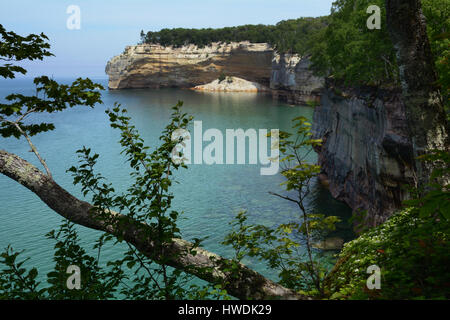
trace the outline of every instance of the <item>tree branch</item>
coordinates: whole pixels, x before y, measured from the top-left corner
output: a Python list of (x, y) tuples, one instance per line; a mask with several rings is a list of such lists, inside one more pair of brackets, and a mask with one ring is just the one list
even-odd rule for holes
[(26, 132), (22, 130), (22, 129), (18, 123), (13, 123), (13, 124), (17, 129), (26, 139), (27, 140), (32, 152), (34, 153), (40, 162), (43, 166), (46, 171), (47, 175), (50, 179), (52, 179), (52, 175), (45, 161), (40, 155), (37, 149), (33, 144), (30, 138), (26, 133)]
[(298, 204), (299, 201), (286, 196), (283, 196), (279, 194), (272, 192), (267, 192), (270, 194), (281, 198), (295, 203)]
[[(34, 193), (54, 211), (72, 222), (89, 228), (106, 232), (115, 236), (119, 236), (132, 245), (143, 254), (156, 262), (161, 258), (156, 255), (158, 243), (156, 239), (151, 239), (142, 235), (151, 233), (151, 227), (115, 212), (109, 212), (111, 216), (121, 221), (120, 229), (108, 219), (98, 219), (95, 215), (95, 208), (89, 203), (79, 200), (57, 184), (55, 181), (28, 162), (16, 155), (0, 150), (0, 172), (24, 186)], [(210, 283), (225, 283), (224, 287), (230, 295), (240, 299), (283, 299), (288, 300), (309, 299), (266, 278), (256, 272), (241, 264), (239, 270), (239, 277), (235, 277), (224, 270), (224, 265), (229, 265), (231, 261), (201, 248), (195, 248), (193, 244), (183, 239), (174, 239), (171, 243), (165, 245), (164, 251), (165, 255), (164, 260), (168, 265), (191, 274)], [(193, 248), (197, 253), (190, 252)]]

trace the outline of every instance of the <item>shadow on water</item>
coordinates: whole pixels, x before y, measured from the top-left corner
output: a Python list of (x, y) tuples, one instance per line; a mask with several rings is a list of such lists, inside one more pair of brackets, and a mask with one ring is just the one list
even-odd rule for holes
[(309, 199), (309, 208), (315, 212), (323, 214), (327, 216), (338, 216), (341, 221), (336, 224), (336, 230), (331, 232), (328, 236), (331, 237), (337, 237), (341, 238), (346, 242), (355, 239), (357, 236), (353, 230), (353, 226), (350, 220), (352, 216), (352, 210), (346, 204), (331, 197), (329, 190), (318, 181), (317, 180), (312, 182), (312, 193)]

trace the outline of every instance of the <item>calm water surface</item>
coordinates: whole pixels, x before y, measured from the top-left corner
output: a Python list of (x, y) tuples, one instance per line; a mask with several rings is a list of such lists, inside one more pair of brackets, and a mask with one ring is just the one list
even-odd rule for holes
[[(79, 187), (72, 185), (72, 179), (66, 170), (77, 163), (75, 152), (83, 146), (89, 147), (100, 156), (97, 168), (114, 186), (117, 191), (125, 191), (131, 182), (128, 168), (120, 151), (118, 131), (110, 128), (105, 110), (116, 101), (126, 108), (148, 146), (156, 146), (161, 132), (170, 119), (171, 108), (179, 100), (184, 101), (183, 111), (193, 115), (195, 119), (203, 121), (203, 131), (209, 128), (218, 128), (225, 134), (225, 129), (254, 128), (289, 130), (293, 118), (302, 115), (312, 120), (313, 109), (309, 107), (290, 106), (263, 95), (239, 93), (208, 94), (176, 89), (103, 91), (104, 105), (97, 105), (94, 109), (78, 107), (54, 115), (33, 115), (33, 119), (52, 122), (57, 126), (55, 131), (38, 135), (32, 139), (42, 155), (46, 160), (56, 181), (70, 192), (82, 198)], [(269, 191), (283, 193), (281, 175), (261, 176), (259, 165), (191, 165), (188, 170), (181, 169), (175, 176), (180, 183), (173, 186), (174, 209), (185, 212), (179, 225), (185, 239), (208, 237), (203, 246), (207, 249), (230, 258), (232, 251), (219, 244), (229, 229), (229, 223), (240, 210), (247, 210), (250, 222), (273, 226), (294, 220), (298, 212), (292, 203), (269, 195)], [(10, 244), (17, 250), (26, 249), (26, 255), (31, 257), (29, 264), (37, 267), (42, 276), (53, 268), (52, 255), (53, 242), (45, 238), (45, 234), (59, 225), (62, 219), (39, 200), (37, 196), (5, 176), (0, 175), (0, 249)], [(318, 212), (341, 216), (346, 222), (351, 214), (348, 207), (333, 199), (325, 189), (315, 182), (312, 195), (308, 200), (308, 207)], [(0, 148), (19, 155), (27, 160), (40, 167), (24, 139), (20, 140), (0, 138)], [(10, 93), (33, 94), (35, 90), (31, 80), (0, 81), (0, 100)], [(101, 233), (79, 226), (79, 231), (85, 247), (90, 247)], [(107, 247), (102, 255), (105, 260), (120, 257), (123, 251), (120, 247)], [(274, 277), (263, 264), (247, 259), (245, 263), (270, 277)], [(336, 233), (347, 239), (353, 236), (346, 223), (342, 223)], [(314, 162), (316, 155), (312, 154), (310, 160)], [(97, 80), (106, 86), (106, 80)], [(61, 78), (59, 82), (69, 82)]]

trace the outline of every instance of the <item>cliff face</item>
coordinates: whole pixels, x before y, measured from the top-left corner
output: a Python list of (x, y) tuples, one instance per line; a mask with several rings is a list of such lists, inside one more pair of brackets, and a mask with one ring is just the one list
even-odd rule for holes
[(108, 63), (105, 70), (109, 77), (109, 89), (138, 88), (150, 88), (171, 87), (190, 88), (209, 83), (219, 78), (222, 73), (226, 75), (244, 79), (270, 89), (275, 97), (293, 104), (303, 104), (308, 101), (318, 101), (323, 83), (323, 79), (313, 76), (312, 72), (308, 70), (310, 63), (308, 58), (302, 58), (297, 55), (284, 54), (280, 55), (273, 50), (269, 44), (263, 43), (240, 42), (227, 44), (221, 43), (214, 43), (203, 48), (192, 45), (177, 48), (146, 44), (126, 47), (124, 53), (113, 58)]
[(124, 53), (111, 59), (106, 66), (106, 72), (109, 76), (109, 89), (133, 88), (149, 88), (172, 87), (189, 88), (211, 82), (219, 78), (222, 71), (225, 75), (242, 78), (266, 86), (270, 86), (271, 64), (273, 51), (269, 45), (264, 43), (256, 43), (243, 42), (239, 43), (222, 44), (216, 43), (202, 48), (192, 45), (175, 48), (149, 44), (126, 47)]
[(324, 79), (313, 75), (312, 71), (309, 71), (310, 61), (307, 57), (303, 58), (296, 54), (282, 54), (274, 53), (274, 56), (272, 60), (272, 72), (270, 82), (270, 87), (275, 97), (293, 104), (304, 104), (310, 101), (320, 102), (320, 95), (324, 85)]
[(347, 203), (354, 211), (367, 210), (367, 214), (363, 220), (365, 225), (372, 226), (378, 225), (386, 220), (408, 195), (401, 185), (413, 182), (413, 176), (409, 165), (412, 161), (412, 150), (407, 138), (407, 130), (404, 109), (400, 92), (369, 89), (343, 93), (335, 90), (331, 85), (323, 91), (320, 106), (316, 107), (314, 114), (313, 131), (314, 137), (323, 139), (323, 145), (318, 149), (319, 157), (319, 164), (322, 168), (322, 178), (327, 180), (331, 192), (334, 197)]

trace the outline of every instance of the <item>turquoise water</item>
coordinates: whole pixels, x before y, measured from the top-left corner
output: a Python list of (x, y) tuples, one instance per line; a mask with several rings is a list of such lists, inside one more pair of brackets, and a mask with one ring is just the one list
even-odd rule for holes
[[(46, 161), (56, 182), (73, 194), (82, 198), (79, 187), (72, 185), (72, 179), (66, 170), (77, 163), (75, 152), (83, 146), (89, 147), (100, 156), (97, 168), (114, 186), (119, 191), (126, 190), (131, 180), (124, 158), (120, 155), (119, 132), (110, 128), (105, 111), (116, 101), (127, 109), (141, 135), (149, 146), (156, 145), (162, 129), (168, 123), (172, 107), (179, 100), (184, 101), (183, 111), (193, 115), (195, 119), (203, 121), (203, 131), (209, 128), (226, 129), (248, 128), (289, 130), (292, 118), (302, 115), (312, 120), (313, 109), (309, 107), (290, 106), (263, 95), (240, 93), (200, 93), (187, 90), (172, 89), (150, 90), (103, 91), (104, 105), (97, 105), (94, 109), (78, 107), (54, 115), (33, 115), (33, 119), (55, 123), (56, 131), (40, 134), (32, 139)], [(203, 244), (204, 248), (231, 258), (232, 251), (220, 244), (229, 229), (229, 223), (240, 210), (248, 210), (249, 222), (272, 226), (295, 220), (298, 209), (291, 203), (268, 194), (269, 191), (285, 193), (279, 185), (284, 179), (279, 175), (261, 176), (259, 165), (191, 165), (188, 170), (181, 170), (175, 175), (180, 184), (173, 185), (174, 209), (185, 212), (179, 224), (184, 239), (209, 237)], [(10, 244), (17, 250), (26, 249), (26, 255), (32, 257), (28, 264), (37, 267), (43, 276), (53, 268), (52, 257), (53, 243), (45, 238), (46, 233), (60, 224), (61, 218), (40, 201), (34, 194), (5, 176), (0, 175), (0, 249)], [(308, 207), (318, 212), (341, 216), (345, 222), (350, 216), (349, 208), (331, 197), (319, 183), (314, 182), (312, 195), (308, 200)], [(8, 139), (0, 138), (0, 148), (16, 154), (40, 167), (25, 140)], [(35, 94), (31, 80), (0, 81), (0, 100), (10, 93)], [(79, 227), (81, 237), (86, 247), (90, 247), (100, 233), (83, 227)], [(105, 260), (119, 257), (123, 252), (120, 247), (107, 247), (102, 255)], [(275, 277), (263, 264), (247, 259), (246, 264), (268, 276)], [(336, 233), (347, 239), (353, 237), (348, 224), (342, 223)], [(69, 81), (60, 78), (60, 83)], [(106, 86), (106, 80), (99, 81)], [(316, 160), (313, 153), (311, 161)]]

